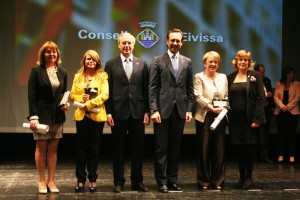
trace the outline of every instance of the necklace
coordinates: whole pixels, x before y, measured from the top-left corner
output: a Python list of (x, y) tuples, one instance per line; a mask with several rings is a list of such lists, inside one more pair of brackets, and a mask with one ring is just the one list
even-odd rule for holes
[(88, 74), (86, 74), (84, 82), (84, 88), (89, 88), (91, 84), (92, 80), (92, 76), (91, 76)]
[(57, 67), (55, 66), (51, 66), (53, 67), (48, 67), (46, 68), (48, 76), (55, 77), (57, 76), (56, 72), (57, 74)]

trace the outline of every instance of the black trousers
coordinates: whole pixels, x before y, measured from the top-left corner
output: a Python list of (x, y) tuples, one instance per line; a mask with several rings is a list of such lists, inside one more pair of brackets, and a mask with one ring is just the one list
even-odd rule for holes
[(82, 182), (82, 183), (86, 182), (86, 178), (87, 172), (86, 174), (85, 168), (87, 167), (88, 174), (88, 178), (90, 182), (96, 182), (97, 176), (98, 178), (97, 170), (99, 159), (100, 147), (100, 143), (101, 137), (103, 132), (104, 122), (96, 122), (85, 116), (82, 121), (76, 121), (77, 139), (77, 148), (76, 171), (76, 175), (78, 182)]
[(222, 186), (224, 182), (225, 178), (225, 168), (224, 164), (225, 148), (225, 139), (226, 117), (222, 120), (214, 131), (210, 130), (210, 127), (214, 120), (217, 116), (217, 114), (210, 112), (208, 112), (203, 123), (199, 121), (195, 121), (196, 125), (197, 151), (197, 183), (199, 187), (208, 187), (212, 184), (212, 187)]
[(114, 185), (123, 185), (127, 181), (124, 177), (125, 157), (125, 153), (128, 145), (130, 151), (131, 163), (131, 184), (135, 185), (143, 182), (143, 178), (142, 171), (143, 163), (144, 141), (145, 125), (144, 127), (143, 119), (134, 119), (131, 117), (125, 120), (114, 120), (115, 125), (111, 127), (113, 142), (113, 167)]
[(288, 112), (284, 113), (280, 112), (276, 117), (277, 126), (278, 132), (279, 155), (284, 157), (285, 148), (286, 146), (289, 156), (295, 156), (296, 136), (296, 131), (299, 115), (292, 115), (292, 114)]
[(184, 128), (185, 123), (185, 119), (180, 118), (176, 106), (174, 106), (173, 112), (169, 118), (161, 120), (161, 123), (154, 123), (154, 143), (155, 155), (154, 160), (155, 176), (158, 186), (162, 185), (166, 185), (168, 183), (172, 184), (173, 183), (177, 183), (178, 171), (179, 166), (180, 148), (181, 140)]
[(265, 159), (269, 158), (268, 150), (269, 146), (269, 139), (271, 123), (271, 119), (273, 114), (273, 110), (271, 108), (267, 107), (264, 108), (266, 119), (266, 124), (262, 124), (260, 129), (259, 138), (258, 146), (257, 150), (258, 156), (260, 159)]

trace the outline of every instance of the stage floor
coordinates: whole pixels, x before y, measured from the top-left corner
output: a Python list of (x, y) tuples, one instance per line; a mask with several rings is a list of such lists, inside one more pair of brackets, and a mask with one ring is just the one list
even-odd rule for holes
[(298, 163), (292, 166), (288, 164), (279, 165), (275, 164), (255, 163), (253, 175), (254, 187), (250, 190), (239, 190), (234, 188), (235, 184), (238, 180), (238, 171), (236, 163), (232, 160), (226, 161), (226, 177), (224, 187), (222, 191), (210, 191), (204, 192), (199, 190), (196, 183), (196, 163), (194, 159), (186, 158), (181, 160), (178, 183), (184, 192), (163, 194), (158, 192), (153, 172), (153, 160), (148, 157), (144, 163), (144, 183), (151, 191), (147, 193), (138, 193), (130, 190), (130, 163), (126, 163), (126, 177), (125, 192), (116, 195), (113, 191), (112, 163), (111, 158), (102, 158), (99, 164), (98, 172), (99, 176), (97, 183), (97, 193), (91, 193), (87, 192), (79, 194), (74, 192), (75, 180), (75, 163), (74, 158), (69, 158), (59, 157), (56, 175), (56, 182), (60, 192), (59, 194), (38, 194), (37, 182), (38, 178), (35, 164), (33, 159), (21, 159), (18, 161), (1, 161), (0, 166), (0, 199), (39, 199), (37, 200), (48, 199), (55, 200), (62, 199), (66, 200), (81, 199), (142, 199), (300, 199), (300, 164)]

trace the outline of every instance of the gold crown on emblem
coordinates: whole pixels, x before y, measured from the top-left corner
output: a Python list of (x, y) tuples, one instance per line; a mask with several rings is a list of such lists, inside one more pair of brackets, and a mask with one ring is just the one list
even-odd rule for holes
[(150, 27), (154, 28), (156, 25), (156, 23), (154, 22), (149, 21), (146, 21), (138, 23), (140, 24), (140, 27)]

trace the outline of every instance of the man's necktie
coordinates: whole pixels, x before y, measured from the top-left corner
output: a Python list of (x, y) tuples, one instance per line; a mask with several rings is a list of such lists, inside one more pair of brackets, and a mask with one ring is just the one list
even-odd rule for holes
[(130, 79), (130, 78), (132, 71), (130, 63), (129, 64), (130, 58), (126, 58), (124, 61), (123, 66), (124, 64), (124, 69), (128, 79)]

